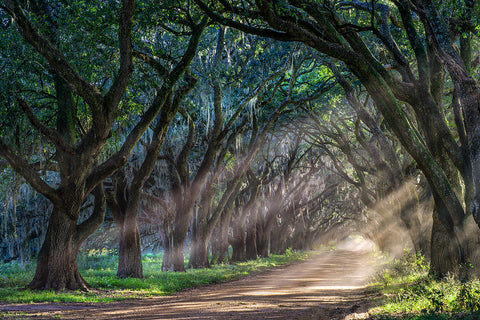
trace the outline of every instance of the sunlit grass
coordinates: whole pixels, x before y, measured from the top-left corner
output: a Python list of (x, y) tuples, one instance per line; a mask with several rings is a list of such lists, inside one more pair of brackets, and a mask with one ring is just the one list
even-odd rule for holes
[(186, 273), (170, 272), (160, 272), (162, 259), (161, 254), (143, 256), (144, 279), (136, 279), (132, 278), (120, 279), (116, 277), (117, 257), (113, 255), (100, 254), (86, 255), (79, 257), (79, 266), (82, 274), (88, 283), (98, 290), (85, 293), (80, 291), (76, 292), (32, 291), (25, 288), (34, 275), (35, 263), (29, 263), (22, 266), (14, 262), (0, 265), (0, 301), (11, 303), (58, 302), (110, 302), (124, 299), (171, 294), (187, 288), (233, 280), (255, 272), (287, 263), (304, 259), (311, 253), (305, 252), (296, 252), (288, 251), (286, 255), (272, 255), (268, 258), (233, 264), (224, 264), (202, 269), (188, 269)]
[(480, 319), (480, 280), (474, 279), (461, 281), (452, 275), (441, 280), (437, 280), (429, 274), (429, 267), (423, 256), (406, 252), (400, 260), (394, 262), (376, 277), (375, 288), (384, 296), (378, 307), (369, 311), (373, 315), (372, 319), (476, 319)]

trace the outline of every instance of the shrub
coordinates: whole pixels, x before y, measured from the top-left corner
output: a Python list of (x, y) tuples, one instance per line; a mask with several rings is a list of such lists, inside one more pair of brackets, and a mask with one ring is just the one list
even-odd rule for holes
[[(377, 316), (373, 319), (379, 319), (380, 314), (385, 319), (398, 318), (400, 313), (402, 319), (480, 319), (478, 315), (471, 317), (474, 313), (480, 311), (480, 281), (475, 279), (467, 280), (467, 278), (461, 280), (451, 274), (440, 281), (429, 275), (429, 267), (425, 258), (420, 254), (415, 254), (406, 250), (401, 258), (393, 262), (377, 276), (377, 288), (383, 295), (382, 305), (372, 310)], [(467, 313), (468, 317), (463, 317)]]

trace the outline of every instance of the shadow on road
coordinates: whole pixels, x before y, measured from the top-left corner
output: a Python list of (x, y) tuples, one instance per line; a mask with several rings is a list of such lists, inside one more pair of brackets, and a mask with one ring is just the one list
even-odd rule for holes
[(55, 319), (118, 319), (245, 319), (323, 319), (327, 320), (344, 319), (347, 315), (358, 314), (354, 317), (360, 320), (371, 305), (370, 297), (363, 285), (376, 270), (376, 264), (370, 252), (362, 251), (337, 250), (318, 253), (306, 261), (282, 267), (236, 281), (192, 289), (172, 296), (133, 300), (104, 304), (42, 304), (26, 306), (18, 305), (1, 306), (2, 312), (21, 312), (30, 318)]

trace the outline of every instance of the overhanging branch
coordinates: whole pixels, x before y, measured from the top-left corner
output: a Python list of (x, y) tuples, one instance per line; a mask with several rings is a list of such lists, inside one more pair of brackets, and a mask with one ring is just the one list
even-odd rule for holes
[(12, 18), (15, 22), (21, 35), (25, 41), (34, 47), (75, 91), (80, 96), (85, 100), (94, 113), (99, 111), (102, 103), (102, 97), (98, 89), (87, 82), (78, 74), (62, 54), (42, 35), (37, 31), (28, 19), (23, 10), (16, 1), (10, 0), (5, 0), (6, 5), (2, 7)]
[(54, 143), (56, 147), (70, 154), (75, 154), (75, 150), (73, 146), (67, 143), (58, 131), (48, 127), (45, 125), (37, 118), (29, 104), (23, 99), (19, 98), (18, 101), (19, 105), (22, 110), (26, 115), (33, 126), (42, 134), (53, 143)]
[(42, 194), (50, 200), (56, 206), (62, 206), (62, 201), (60, 197), (57, 193), (55, 189), (49, 186), (40, 176), (36, 171), (36, 170), (29, 165), (26, 160), (21, 157), (17, 154), (0, 139), (0, 156), (4, 158), (15, 171), (19, 174), (38, 192)]

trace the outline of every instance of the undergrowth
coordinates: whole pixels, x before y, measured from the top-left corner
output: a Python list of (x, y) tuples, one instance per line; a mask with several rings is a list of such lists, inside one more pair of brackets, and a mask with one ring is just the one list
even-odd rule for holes
[(185, 272), (161, 272), (162, 254), (151, 254), (143, 256), (144, 278), (140, 279), (131, 278), (123, 279), (116, 278), (116, 269), (118, 261), (118, 256), (102, 253), (90, 253), (79, 257), (79, 267), (82, 274), (88, 283), (96, 289), (89, 292), (71, 291), (58, 292), (52, 291), (33, 291), (25, 288), (33, 277), (35, 269), (35, 262), (28, 263), (23, 266), (15, 262), (0, 265), (0, 302), (17, 303), (52, 302), (108, 302), (131, 298), (155, 296), (175, 293), (184, 289), (208, 284), (217, 283), (240, 278), (246, 275), (280, 265), (304, 259), (308, 256), (309, 252), (294, 252), (290, 250), (284, 255), (273, 255), (269, 257), (241, 263), (216, 265), (211, 268), (195, 269), (189, 269)]
[[(480, 281), (476, 279), (465, 279), (459, 280), (457, 276), (450, 275), (441, 280), (437, 279), (430, 274), (429, 265), (421, 254), (414, 254), (406, 250), (401, 259), (393, 262), (389, 266), (376, 276), (374, 286), (382, 295), (380, 306), (371, 310), (372, 318), (385, 320), (392, 319), (438, 320), (449, 319), (480, 319)], [(465, 273), (468, 274), (472, 266), (468, 265)]]

